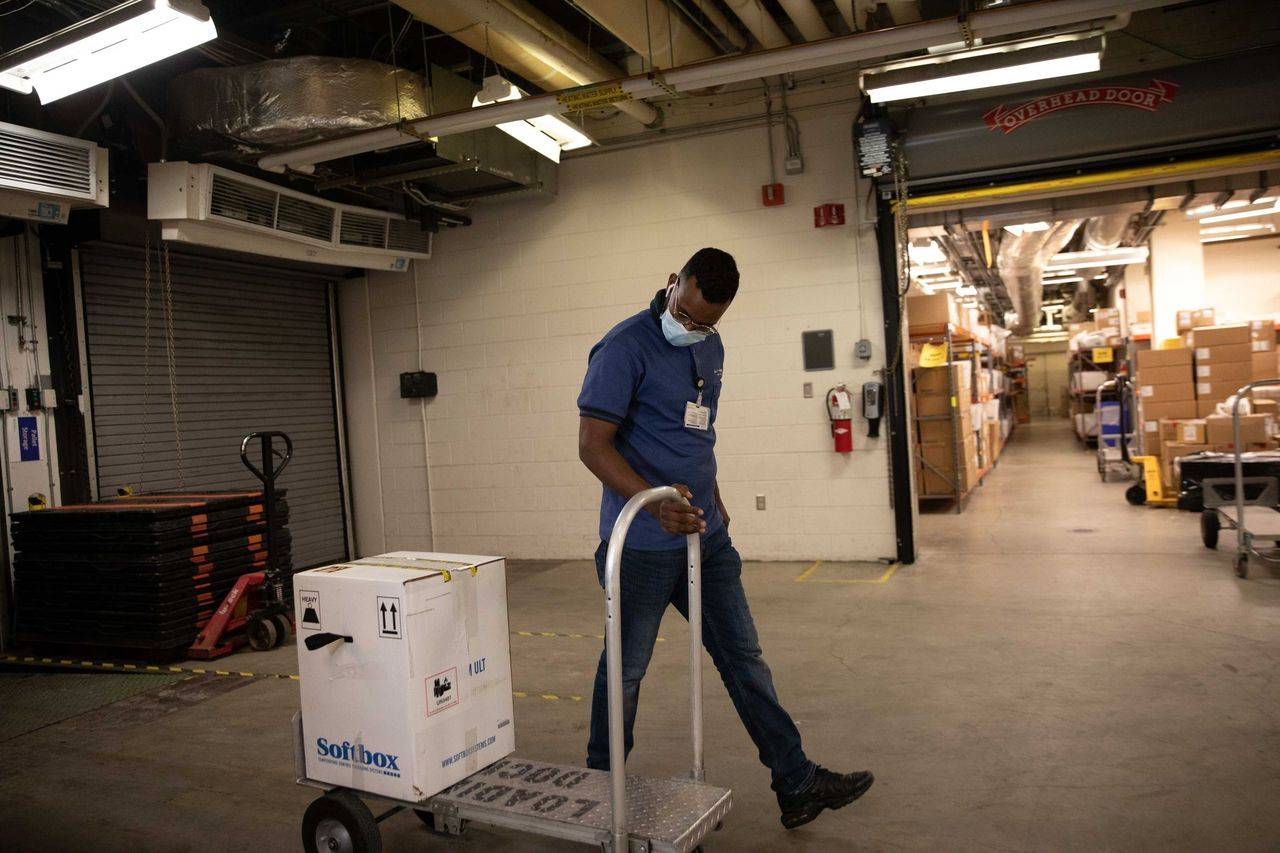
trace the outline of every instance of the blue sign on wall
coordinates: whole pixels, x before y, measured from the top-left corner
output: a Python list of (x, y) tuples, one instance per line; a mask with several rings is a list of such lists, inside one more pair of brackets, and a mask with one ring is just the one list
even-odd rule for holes
[(18, 428), (19, 461), (38, 461), (40, 457), (40, 448), (38, 422), (36, 417), (30, 416), (21, 416), (17, 418)]

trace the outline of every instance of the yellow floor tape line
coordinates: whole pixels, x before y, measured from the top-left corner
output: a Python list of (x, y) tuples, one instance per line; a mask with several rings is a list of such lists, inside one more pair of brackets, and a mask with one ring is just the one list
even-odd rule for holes
[(823, 578), (816, 578), (810, 579), (810, 577), (823, 562), (816, 559), (813, 564), (806, 568), (800, 575), (796, 577), (795, 582), (800, 583), (833, 584), (884, 584), (894, 575), (901, 565), (897, 562), (891, 563), (879, 577), (871, 579)]
[[(256, 673), (243, 671), (213, 670), (192, 667), (143, 665), (105, 661), (81, 661), (30, 656), (0, 655), (0, 663), (7, 663), (36, 666), (50, 666), (62, 668), (87, 669), (108, 672), (127, 671), (161, 673), (183, 673), (229, 677), (299, 680), (299, 675), (283, 673)], [(582, 702), (585, 698), (580, 695), (570, 695), (534, 693), (523, 691), (512, 691), (515, 698), (534, 698), (549, 701)]]

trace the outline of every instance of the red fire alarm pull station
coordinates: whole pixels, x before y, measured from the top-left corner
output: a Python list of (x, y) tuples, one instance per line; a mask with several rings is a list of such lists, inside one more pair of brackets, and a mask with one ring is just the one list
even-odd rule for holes
[(785, 204), (784, 188), (781, 183), (763, 184), (761, 189), (762, 195), (762, 201), (764, 206), (776, 206)]
[(845, 210), (843, 204), (829, 203), (814, 207), (814, 227), (818, 228), (841, 225), (845, 224)]

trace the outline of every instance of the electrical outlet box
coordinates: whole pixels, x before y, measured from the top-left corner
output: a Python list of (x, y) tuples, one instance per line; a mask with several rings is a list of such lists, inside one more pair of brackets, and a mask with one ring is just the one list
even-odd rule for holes
[(809, 382), (803, 383), (803, 398), (813, 398), (814, 394), (813, 387), (813, 383)]
[(799, 153), (786, 157), (784, 164), (784, 170), (786, 174), (791, 175), (801, 174), (804, 170), (804, 165), (803, 158)]
[(0, 411), (12, 411), (16, 410), (18, 406), (17, 391), (13, 388), (0, 388)]
[(43, 408), (50, 409), (56, 408), (58, 403), (56, 389), (50, 388), (43, 388), (41, 391), (41, 401)]
[(756, 496), (756, 510), (766, 510), (766, 497), (763, 493)]
[(864, 338), (856, 342), (855, 349), (855, 353), (857, 357), (868, 361), (872, 356), (872, 345), (870, 340)]

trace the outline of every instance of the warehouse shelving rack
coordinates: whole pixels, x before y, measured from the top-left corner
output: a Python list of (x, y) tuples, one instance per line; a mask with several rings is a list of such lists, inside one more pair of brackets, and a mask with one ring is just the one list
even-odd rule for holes
[[(920, 464), (952, 487), (949, 493), (920, 493), (917, 498), (921, 501), (954, 500), (955, 513), (960, 513), (973, 489), (981, 483), (990, 466), (980, 470), (972, 483), (962, 484), (960, 473), (963, 468), (962, 450), (965, 430), (970, 428), (963, 420), (957, 400), (959, 390), (956, 386), (954, 370), (947, 369), (949, 412), (943, 415), (915, 416), (917, 435), (922, 422), (946, 421), (950, 423), (953, 470), (950, 474), (929, 463), (921, 455)], [(979, 370), (981, 353), (989, 348), (978, 340), (967, 330), (950, 323), (910, 327), (909, 338), (912, 343), (945, 343), (948, 365), (963, 358), (968, 360), (970, 373), (970, 404), (979, 403), (977, 375)], [(979, 456), (983, 454), (983, 436), (980, 431), (977, 438)]]

